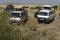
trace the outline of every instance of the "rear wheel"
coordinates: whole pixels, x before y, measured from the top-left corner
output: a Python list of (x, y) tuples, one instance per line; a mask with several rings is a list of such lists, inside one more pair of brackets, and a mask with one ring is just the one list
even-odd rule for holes
[(54, 16), (52, 20), (53, 22), (54, 20)]
[(38, 13), (37, 11), (34, 16), (36, 18)]
[(26, 23), (28, 19), (26, 18), (23, 22), (24, 25)]
[(39, 20), (38, 23), (41, 23)]

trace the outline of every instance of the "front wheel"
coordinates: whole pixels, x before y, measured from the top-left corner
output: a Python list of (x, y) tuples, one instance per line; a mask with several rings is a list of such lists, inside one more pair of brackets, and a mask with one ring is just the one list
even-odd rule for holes
[(42, 22), (38, 19), (37, 18), (38, 23), (40, 23)]
[(45, 20), (47, 21), (44, 23), (49, 24), (51, 23), (51, 20), (47, 19), (49, 20)]
[(54, 16), (52, 20), (53, 22), (54, 20)]
[(38, 23), (41, 23), (39, 20)]
[(16, 23), (19, 25), (21, 25), (22, 22), (20, 21)]

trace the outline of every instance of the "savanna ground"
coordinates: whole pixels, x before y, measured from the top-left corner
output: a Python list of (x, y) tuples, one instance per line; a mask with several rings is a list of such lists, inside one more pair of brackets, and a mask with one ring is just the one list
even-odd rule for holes
[[(8, 23), (8, 21), (3, 24), (1, 23), (0, 24), (5, 25), (5, 26), (3, 26), (4, 28), (2, 28), (3, 33), (0, 31), (0, 36), (1, 38), (0, 38), (1, 40), (60, 40), (60, 22), (59, 21), (60, 21), (60, 18), (59, 18), (60, 16), (59, 16), (60, 11), (59, 10), (55, 10), (56, 14), (55, 20), (49, 24), (41, 23), (40, 24), (38, 23), (36, 18), (34, 18), (34, 14), (37, 10), (36, 9), (30, 9), (30, 8), (27, 8), (28, 11), (28, 15), (29, 17), (28, 17), (28, 21), (25, 24), (22, 24), (22, 25), (11, 25)], [(3, 19), (4, 16), (9, 16), (7, 14), (4, 15), (3, 16), (2, 18), (0, 18), (0, 19)], [(6, 26), (8, 27), (5, 29)], [(3, 20), (3, 21), (6, 21), (6, 20)], [(2, 27), (1, 25), (0, 28)], [(5, 13), (3, 12), (3, 14)], [(7, 31), (6, 33), (5, 31)], [(8, 29), (6, 30), (6, 29)], [(2, 11), (1, 11), (2, 12)], [(5, 18), (4, 18), (5, 19)], [(7, 18), (8, 19), (8, 18)], [(6, 24), (6, 25), (5, 24)], [(7, 26), (8, 25), (8, 26)], [(1, 30), (1, 29), (0, 30)], [(5, 29), (5, 30), (4, 29)], [(8, 31), (7, 30), (8, 30)], [(5, 33), (5, 34), (4, 34)]]

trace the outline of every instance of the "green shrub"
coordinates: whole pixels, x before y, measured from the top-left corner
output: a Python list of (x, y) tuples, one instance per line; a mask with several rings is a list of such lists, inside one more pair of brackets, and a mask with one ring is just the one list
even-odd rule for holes
[(32, 10), (36, 8), (32, 7), (29, 9), (33, 9)]
[(59, 5), (59, 9), (60, 11), (60, 7)]
[(2, 14), (1, 12), (0, 19), (0, 40), (26, 40), (24, 39), (29, 40), (29, 38), (28, 37), (24, 38), (23, 37), (21, 32), (22, 31), (18, 29), (14, 30), (12, 30), (16, 27), (13, 27), (13, 26), (9, 24), (9, 20), (6, 19), (10, 18), (8, 16), (9, 12), (5, 12), (5, 10)]
[(51, 8), (54, 8), (56, 11), (58, 8), (58, 6), (54, 6)]
[(28, 6), (24, 6), (23, 8), (30, 8)]
[(35, 9), (40, 9), (41, 7), (40, 6), (36, 6)]
[(9, 26), (7, 22), (8, 16), (8, 12), (3, 12), (2, 14), (1, 12), (0, 19), (0, 40), (10, 40), (10, 30), (11, 32), (10, 24)]

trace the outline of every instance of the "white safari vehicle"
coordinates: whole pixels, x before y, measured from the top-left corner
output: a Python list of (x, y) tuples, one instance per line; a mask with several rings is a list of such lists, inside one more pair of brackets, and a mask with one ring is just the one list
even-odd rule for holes
[(40, 10), (37, 14), (37, 17), (38, 23), (42, 22), (42, 21), (46, 23), (50, 23), (53, 19), (54, 21), (55, 15), (55, 13), (50, 10), (42, 9), (44, 10)]
[(26, 21), (27, 21), (27, 19), (28, 15), (26, 10), (22, 10), (24, 11), (20, 10), (18, 11), (12, 11), (12, 13), (10, 15), (10, 22), (11, 24), (14, 23), (20, 24)]
[(43, 5), (41, 9), (37, 9), (39, 10), (35, 13), (35, 17), (37, 17), (38, 11), (46, 9), (44, 10), (51, 10), (54, 14), (55, 12), (54, 8), (52, 8), (52, 5)]

